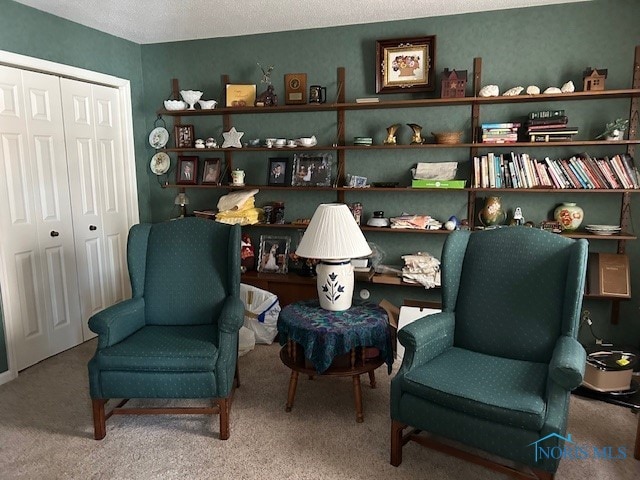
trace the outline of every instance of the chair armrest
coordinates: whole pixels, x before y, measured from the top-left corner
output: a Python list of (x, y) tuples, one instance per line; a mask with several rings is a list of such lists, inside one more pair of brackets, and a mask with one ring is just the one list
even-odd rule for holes
[(216, 370), (217, 393), (219, 397), (227, 397), (231, 391), (235, 372), (238, 352), (238, 345), (239, 331), (244, 321), (244, 305), (241, 299), (237, 296), (228, 296), (225, 301), (218, 322), (218, 346), (219, 352), (215, 370)]
[(237, 334), (244, 321), (244, 305), (239, 296), (228, 296), (225, 300), (223, 307), (218, 320), (218, 326), (219, 330), (229, 333)]
[(556, 343), (549, 367), (549, 375), (553, 381), (568, 390), (572, 390), (579, 386), (582, 382), (585, 369), (586, 353), (583, 347), (576, 339), (566, 336), (561, 336)]
[(443, 312), (426, 316), (419, 319), (402, 328), (398, 333), (398, 338), (400, 342), (405, 348), (405, 352), (403, 360), (403, 368), (411, 369), (410, 368), (424, 364), (442, 353), (453, 345), (453, 341), (455, 320), (455, 314), (451, 312)]
[(98, 349), (109, 347), (123, 340), (141, 328), (145, 325), (145, 318), (144, 314), (145, 304), (142, 297), (129, 299), (111, 306), (92, 316), (89, 320), (88, 325), (91, 331), (98, 334)]

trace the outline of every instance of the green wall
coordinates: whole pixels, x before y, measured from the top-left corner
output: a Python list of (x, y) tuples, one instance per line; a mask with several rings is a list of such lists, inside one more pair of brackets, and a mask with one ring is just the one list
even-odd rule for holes
[[(483, 84), (496, 83), (503, 91), (516, 85), (560, 86), (569, 79), (581, 90), (583, 70), (589, 66), (608, 69), (607, 88), (630, 88), (635, 44), (640, 46), (640, 31), (636, 25), (640, 14), (640, 1), (601, 1), (341, 27), (150, 45), (142, 45), (146, 110), (155, 112), (170, 95), (172, 78), (179, 78), (180, 88), (203, 90), (205, 99), (222, 100), (221, 74), (228, 74), (233, 83), (259, 83), (262, 74), (256, 63), (276, 66), (271, 77), (282, 104), (284, 95), (283, 76), (289, 72), (307, 72), (309, 83), (327, 86), (329, 100), (336, 97), (336, 67), (346, 67), (346, 101), (365, 96), (375, 96), (375, 40), (436, 34), (436, 78), (445, 67), (468, 70), (471, 75), (474, 57), (482, 57)], [(357, 135), (373, 136), (376, 143), (383, 142), (388, 124), (401, 123), (399, 143), (409, 143), (411, 131), (405, 123), (420, 123), (425, 133), (460, 129), (468, 131), (470, 124), (470, 107), (446, 107), (442, 108), (347, 112), (346, 141)], [(410, 180), (409, 168), (419, 161), (459, 160), (463, 173), (468, 171), (469, 149), (418, 151), (347, 151), (347, 172), (367, 176), (370, 181), (399, 181), (406, 185)], [(335, 112), (264, 115), (236, 115), (232, 124), (246, 136), (242, 139), (318, 135), (321, 144), (332, 144), (335, 134)], [(349, 194), (346, 200), (363, 202), (366, 219), (375, 210), (384, 210), (388, 216), (406, 212), (428, 213), (441, 218), (466, 216), (466, 194), (459, 192), (395, 194), (358, 192)], [(585, 223), (614, 223), (618, 221), (620, 196), (504, 193), (503, 202), (510, 211), (521, 205), (526, 219), (538, 222), (549, 217), (554, 207), (563, 201), (575, 201), (585, 209)], [(580, 127), (581, 138), (593, 138), (602, 131), (605, 122), (628, 115), (629, 100), (573, 102), (564, 105), (573, 125)], [(584, 306), (592, 312), (597, 334), (618, 342), (640, 339), (640, 322), (636, 322), (640, 294), (633, 301), (623, 302), (620, 326), (609, 325), (610, 302), (586, 302)], [(367, 232), (367, 238), (386, 252), (386, 263), (401, 264), (401, 254), (424, 250), (439, 257), (444, 236)], [(255, 198), (258, 207), (273, 199), (286, 201), (286, 220), (311, 216), (318, 202), (335, 200), (335, 193), (273, 192), (264, 190)], [(248, 183), (265, 182), (267, 158), (274, 156), (292, 156), (292, 151), (267, 153), (234, 153), (234, 164), (246, 169)], [(481, 121), (508, 121), (526, 115), (531, 109), (559, 108), (559, 104), (543, 104), (482, 107)], [(172, 203), (176, 190), (162, 188), (151, 181), (152, 219), (157, 222), (178, 214)], [(433, 298), (431, 293), (418, 288), (368, 286), (375, 301), (385, 297), (399, 304), (403, 298)], [(196, 137), (222, 139), (221, 117), (183, 117), (182, 122), (194, 124)], [(189, 189), (190, 208), (214, 208), (222, 191)], [(633, 291), (638, 293), (640, 265), (639, 242), (627, 242), (634, 278)], [(537, 155), (562, 156), (576, 152), (552, 147), (535, 149)], [(251, 234), (256, 245), (260, 234), (284, 235), (282, 230), (252, 229)], [(605, 252), (615, 248), (613, 242), (596, 241), (592, 247)], [(596, 148), (588, 150), (593, 155), (620, 153)], [(378, 95), (382, 100), (412, 97), (407, 95)], [(634, 223), (640, 225), (640, 209), (635, 208)], [(223, 156), (204, 152), (199, 158)], [(298, 235), (288, 232), (295, 246)], [(148, 130), (153, 126), (148, 115)]]
[[(640, 2), (633, 0), (598, 0), (590, 2), (372, 24), (140, 46), (6, 0), (0, 0), (0, 49), (85, 68), (131, 80), (141, 221), (161, 221), (178, 214), (173, 204), (175, 190), (161, 188), (147, 166), (154, 152), (146, 141), (159, 109), (171, 93), (171, 78), (179, 78), (181, 88), (203, 90), (204, 98), (222, 100), (221, 74), (228, 74), (235, 83), (258, 83), (261, 77), (257, 64), (274, 65), (273, 82), (283, 104), (283, 74), (291, 72), (307, 72), (309, 83), (327, 86), (329, 100), (336, 96), (336, 67), (346, 67), (346, 99), (375, 95), (375, 39), (437, 35), (435, 72), (439, 75), (445, 67), (472, 71), (474, 56), (483, 59), (483, 84), (497, 83), (503, 91), (515, 85), (558, 86), (571, 79), (580, 90), (582, 70), (588, 66), (608, 69), (607, 89), (630, 87), (634, 47), (640, 43), (637, 21), (640, 16)], [(468, 107), (347, 112), (346, 139), (359, 135), (373, 136), (378, 143), (384, 139), (386, 126), (401, 122), (400, 143), (408, 143), (411, 132), (406, 123), (421, 123), (425, 132), (466, 129), (471, 125)], [(464, 172), (469, 159), (467, 150), (448, 149), (390, 154), (386, 151), (347, 152), (347, 173), (367, 175), (371, 181), (409, 181), (409, 168), (418, 161), (458, 160)], [(235, 116), (233, 124), (249, 138), (292, 137), (315, 134), (323, 144), (333, 143), (336, 113), (292, 114)], [(362, 192), (348, 195), (347, 201), (362, 201), (367, 219), (373, 210), (384, 210), (388, 217), (405, 211), (426, 213), (445, 218), (454, 214), (464, 218), (466, 195), (458, 192), (398, 195)], [(598, 335), (615, 341), (639, 344), (640, 325), (637, 321), (640, 297), (637, 293), (633, 300), (622, 303), (620, 325), (608, 324), (610, 302), (585, 302), (585, 308), (591, 309)], [(593, 137), (613, 118), (628, 115), (628, 101), (571, 102), (565, 106), (572, 123), (581, 128), (581, 138)], [(386, 263), (400, 263), (399, 255), (424, 250), (439, 256), (444, 236), (388, 234), (374, 232), (366, 236), (386, 252)], [(285, 200), (287, 220), (312, 215), (317, 203), (335, 200), (335, 193), (261, 192), (257, 198), (257, 206), (276, 199)], [(516, 193), (502, 195), (506, 208), (522, 207), (526, 218), (539, 222), (568, 195), (520, 195)], [(573, 194), (569, 197), (585, 208), (585, 223), (613, 223), (617, 221), (617, 196)], [(266, 159), (276, 154), (249, 153), (235, 154), (234, 162), (246, 169), (250, 182), (261, 183), (266, 177)], [(385, 297), (399, 304), (403, 298), (433, 298), (430, 292), (411, 287), (382, 287), (368, 286), (375, 301)], [(546, 108), (546, 104), (483, 107), (481, 121), (503, 121), (524, 115), (532, 108)], [(197, 137), (213, 136), (222, 141), (221, 117), (187, 117), (182, 121), (195, 124)], [(191, 208), (215, 208), (219, 193), (215, 190), (190, 190)], [(626, 243), (632, 266), (632, 292), (639, 290), (640, 241)], [(559, 148), (537, 149), (540, 155), (558, 156), (573, 153)], [(592, 242), (597, 250), (612, 250), (612, 242)], [(262, 233), (279, 234), (283, 231), (251, 230), (255, 240)], [(633, 223), (640, 226), (640, 208), (634, 208)], [(411, 98), (406, 95), (379, 95), (382, 99)], [(588, 150), (593, 155), (611, 154), (610, 150)], [(0, 373), (3, 367), (4, 349), (0, 343)], [(217, 35), (213, 24), (210, 35)]]

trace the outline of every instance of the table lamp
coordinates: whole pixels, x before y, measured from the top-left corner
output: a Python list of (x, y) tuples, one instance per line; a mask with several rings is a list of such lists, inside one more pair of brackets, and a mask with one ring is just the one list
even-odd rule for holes
[(296, 250), (298, 256), (321, 260), (316, 268), (317, 278), (317, 287), (320, 305), (324, 309), (334, 311), (342, 311), (351, 308), (354, 285), (354, 274), (350, 259), (366, 256), (372, 253), (365, 238), (346, 204), (320, 204), (316, 210)]
[(176, 195), (176, 196), (174, 200), (174, 204), (180, 206), (180, 214), (179, 218), (183, 218), (183, 217), (187, 216), (187, 214), (186, 205), (189, 204), (189, 199), (185, 192), (181, 192)]

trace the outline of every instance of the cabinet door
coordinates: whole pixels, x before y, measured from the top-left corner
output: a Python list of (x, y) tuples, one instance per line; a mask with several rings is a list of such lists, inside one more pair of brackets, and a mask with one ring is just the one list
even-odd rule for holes
[(65, 132), (69, 167), (69, 179), (75, 235), (83, 329), (85, 340), (95, 335), (87, 328), (87, 321), (94, 314), (128, 296), (130, 289), (125, 265), (127, 232), (122, 135), (117, 89), (110, 88), (62, 78), (61, 83)]
[(74, 246), (62, 120), (59, 79), (53, 76), (0, 66), (0, 202), (8, 207), (0, 210), (0, 259), (3, 265), (3, 296), (5, 300), (7, 321), (11, 323), (12, 343), (15, 348), (18, 369), (22, 369), (48, 357), (80, 343), (82, 338)]

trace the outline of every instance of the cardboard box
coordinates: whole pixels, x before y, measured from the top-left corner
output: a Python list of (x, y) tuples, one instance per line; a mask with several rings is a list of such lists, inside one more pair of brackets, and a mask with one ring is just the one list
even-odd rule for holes
[(412, 179), (412, 188), (435, 188), (456, 189), (460, 189), (464, 188), (466, 184), (466, 180), (434, 180)]
[(629, 263), (627, 255), (610, 253), (590, 252), (588, 259), (588, 293), (592, 295), (617, 297), (620, 298), (631, 298), (630, 285)]

